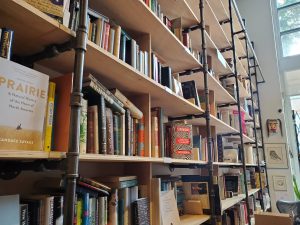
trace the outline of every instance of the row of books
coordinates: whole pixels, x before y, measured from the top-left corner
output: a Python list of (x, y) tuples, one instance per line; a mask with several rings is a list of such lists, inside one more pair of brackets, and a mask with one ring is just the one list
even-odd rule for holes
[(234, 225), (236, 224), (245, 225), (249, 224), (248, 217), (248, 213), (246, 203), (243, 201), (237, 204), (233, 207), (225, 211), (224, 212), (222, 216), (222, 225)]
[(12, 55), (12, 51), (14, 36), (14, 32), (12, 29), (6, 28), (0, 28), (0, 57), (10, 60)]

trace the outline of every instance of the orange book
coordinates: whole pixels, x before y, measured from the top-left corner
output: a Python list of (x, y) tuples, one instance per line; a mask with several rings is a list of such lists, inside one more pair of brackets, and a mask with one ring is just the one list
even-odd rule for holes
[(70, 100), (72, 89), (73, 79), (73, 75), (67, 74), (50, 80), (56, 84), (55, 109), (55, 116), (53, 134), (54, 139), (52, 151), (62, 151), (66, 152), (68, 151), (70, 123), (70, 117), (71, 113)]

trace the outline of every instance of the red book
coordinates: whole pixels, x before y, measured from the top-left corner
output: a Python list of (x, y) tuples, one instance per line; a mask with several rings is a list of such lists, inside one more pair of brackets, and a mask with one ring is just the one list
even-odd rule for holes
[(54, 138), (52, 150), (56, 151), (60, 151), (67, 152), (68, 150), (69, 139), (70, 123), (70, 113), (71, 115), (70, 98), (72, 89), (73, 79), (73, 74), (68, 74), (50, 80), (56, 84), (55, 103), (55, 107), (54, 118), (55, 116), (53, 127), (53, 136)]
[(175, 124), (171, 124), (171, 156), (172, 158), (185, 159), (191, 159), (192, 157), (192, 148), (193, 150), (192, 141), (192, 125), (190, 125), (179, 123), (173, 123)]

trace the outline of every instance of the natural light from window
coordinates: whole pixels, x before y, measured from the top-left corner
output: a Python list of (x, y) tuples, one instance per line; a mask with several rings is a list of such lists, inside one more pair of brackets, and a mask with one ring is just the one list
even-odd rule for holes
[(284, 57), (289, 56), (291, 56), (300, 54), (300, 0), (277, 0), (277, 5), (279, 24), (280, 34), (282, 46), (283, 54)]

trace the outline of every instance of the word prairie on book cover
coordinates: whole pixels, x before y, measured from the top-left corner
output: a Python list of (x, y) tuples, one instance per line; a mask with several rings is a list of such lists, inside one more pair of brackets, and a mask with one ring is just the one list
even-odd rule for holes
[(46, 75), (13, 62), (0, 58), (0, 100), (1, 104), (0, 129), (0, 150), (42, 150), (44, 120), (45, 116), (48, 90), (49, 77)]

